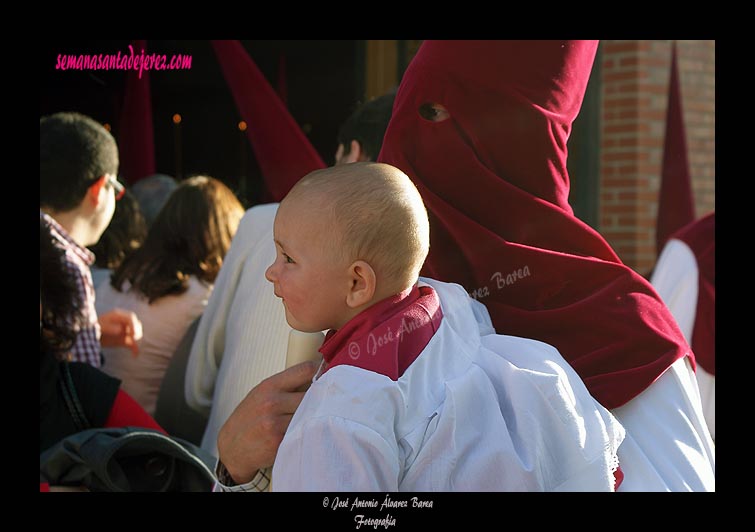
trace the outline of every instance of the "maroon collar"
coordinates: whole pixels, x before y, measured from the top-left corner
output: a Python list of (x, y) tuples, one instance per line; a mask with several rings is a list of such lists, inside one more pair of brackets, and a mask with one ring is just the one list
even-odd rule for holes
[(349, 365), (384, 375), (396, 381), (418, 356), (426, 346), (440, 325), (443, 316), (438, 296), (434, 289), (428, 286), (416, 286), (381, 301), (368, 308), (347, 322), (341, 329), (329, 331), (323, 344), (320, 349), (326, 364), (325, 372), (339, 365)]

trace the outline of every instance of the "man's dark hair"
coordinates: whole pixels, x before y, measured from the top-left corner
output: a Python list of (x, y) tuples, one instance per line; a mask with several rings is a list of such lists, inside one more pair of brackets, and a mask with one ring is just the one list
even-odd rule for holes
[(47, 207), (59, 211), (69, 211), (77, 207), (94, 181), (105, 174), (117, 174), (119, 161), (117, 145), (112, 135), (100, 124), (91, 118), (76, 112), (62, 112), (40, 118), (40, 207)]
[(349, 154), (351, 150), (351, 141), (356, 140), (361, 146), (369, 160), (375, 161), (380, 151), (387, 126), (389, 122), (396, 93), (395, 89), (387, 93), (371, 100), (358, 107), (342, 124), (337, 135), (337, 143), (344, 145), (344, 154)]

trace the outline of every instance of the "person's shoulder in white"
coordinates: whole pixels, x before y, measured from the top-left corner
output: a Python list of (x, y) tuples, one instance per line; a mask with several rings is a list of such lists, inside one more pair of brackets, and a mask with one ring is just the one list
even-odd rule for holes
[(247, 210), (242, 218), (235, 236), (233, 240), (243, 240), (246, 244), (255, 243), (264, 238), (271, 237), (274, 218), (280, 203), (267, 203), (253, 206)]

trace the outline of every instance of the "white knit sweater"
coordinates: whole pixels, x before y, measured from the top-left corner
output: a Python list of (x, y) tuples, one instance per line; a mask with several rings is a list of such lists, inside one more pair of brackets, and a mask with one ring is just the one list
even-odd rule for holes
[(185, 385), (186, 402), (193, 408), (210, 416), (201, 447), (217, 456), (217, 433), (235, 408), (251, 389), (264, 379), (285, 369), (287, 342), (290, 329), (285, 318), (284, 307), (274, 293), (272, 284), (265, 279), (264, 272), (275, 259), (275, 248), (273, 238), (273, 224), (278, 204), (267, 204), (253, 207), (245, 213), (216, 281), (214, 289), (199, 324), (188, 362)]

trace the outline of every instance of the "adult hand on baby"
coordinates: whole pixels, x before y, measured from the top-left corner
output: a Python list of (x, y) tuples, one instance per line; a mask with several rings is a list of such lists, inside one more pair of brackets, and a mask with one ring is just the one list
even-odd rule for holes
[(135, 313), (121, 309), (114, 309), (99, 316), (98, 319), (101, 330), (101, 345), (105, 347), (130, 347), (134, 356), (138, 355), (139, 349), (137, 341), (142, 338), (142, 324)]
[(250, 391), (237, 407), (222, 427), (218, 436), (218, 445), (219, 459), (236, 483), (241, 484), (249, 482), (260, 469), (272, 466), (280, 444), (296, 409), (303, 398), (305, 391), (301, 391), (310, 383), (320, 364), (309, 361), (291, 367), (262, 381)]

